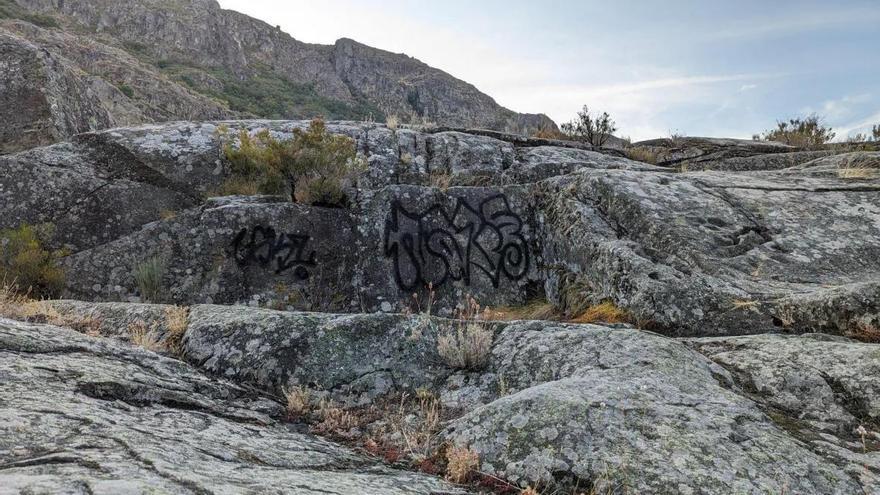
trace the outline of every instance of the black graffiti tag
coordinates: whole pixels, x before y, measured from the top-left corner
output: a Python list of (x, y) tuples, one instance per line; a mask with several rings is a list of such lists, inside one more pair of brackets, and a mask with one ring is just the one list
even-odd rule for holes
[(270, 227), (256, 226), (251, 229), (242, 229), (233, 240), (231, 249), (234, 259), (241, 265), (256, 264), (265, 268), (272, 269), (276, 274), (280, 274), (292, 268), (296, 277), (302, 280), (308, 279), (310, 275), (308, 268), (316, 266), (316, 251), (306, 252), (311, 237), (307, 235), (287, 234), (283, 233), (277, 234), (275, 230)]
[(523, 221), (511, 208), (507, 197), (499, 193), (482, 201), (475, 207), (459, 197), (451, 213), (442, 204), (436, 204), (420, 212), (410, 212), (397, 201), (392, 203), (390, 215), (386, 223), (384, 242), (384, 255), (393, 259), (395, 280), (402, 290), (413, 290), (430, 285), (438, 287), (449, 281), (460, 281), (470, 286), (476, 273), (483, 273), (496, 289), (503, 277), (516, 282), (526, 276), (530, 262), (528, 245), (522, 233)]

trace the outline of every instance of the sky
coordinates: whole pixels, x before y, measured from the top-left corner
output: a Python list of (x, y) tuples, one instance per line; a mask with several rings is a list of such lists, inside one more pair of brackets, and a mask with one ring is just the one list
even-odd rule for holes
[(679, 135), (750, 138), (754, 134), (774, 127), (777, 120), (817, 113), (837, 132), (839, 140), (880, 123), (880, 0), (821, 1), (755, 0), (634, 1), (630, 0), (546, 0), (542, 2), (513, 0), (446, 0), (439, 2), (404, 0), (218, 0), (222, 6), (264, 20), (303, 42), (331, 44), (343, 36), (380, 49), (410, 55), (472, 84), (504, 106), (519, 112), (546, 113), (559, 124), (572, 119), (583, 105), (610, 113), (618, 124), (618, 135), (638, 140)]

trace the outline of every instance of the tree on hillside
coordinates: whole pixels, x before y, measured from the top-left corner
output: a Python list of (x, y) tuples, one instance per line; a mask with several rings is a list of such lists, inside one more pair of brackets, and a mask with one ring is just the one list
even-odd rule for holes
[(562, 132), (569, 138), (587, 143), (597, 147), (602, 146), (617, 129), (615, 123), (607, 112), (604, 112), (599, 115), (593, 116), (586, 104), (578, 114), (577, 118), (561, 126)]
[(777, 121), (777, 128), (766, 132), (762, 135), (754, 135), (755, 140), (776, 141), (798, 147), (814, 147), (823, 145), (833, 140), (836, 135), (831, 127), (824, 126), (821, 118), (817, 114), (812, 114), (802, 118), (795, 118), (791, 119), (787, 122), (783, 121)]
[(872, 133), (873, 139), (876, 141), (880, 141), (880, 124), (873, 126)]

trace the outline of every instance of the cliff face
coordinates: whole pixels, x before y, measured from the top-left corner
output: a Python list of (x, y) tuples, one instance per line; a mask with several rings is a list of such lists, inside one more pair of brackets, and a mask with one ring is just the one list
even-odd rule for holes
[[(268, 118), (309, 118), (319, 114), (331, 119), (382, 119), (393, 114), (403, 122), (433, 122), (447, 126), (484, 128), (526, 133), (541, 127), (556, 127), (545, 115), (519, 114), (505, 108), (469, 84), (406, 55), (389, 53), (344, 38), (332, 46), (301, 43), (277, 28), (236, 12), (224, 10), (213, 0), (138, 0), (122, 2), (107, 0), (0, 0), (0, 36), (4, 42), (0, 63), (15, 68), (16, 92), (5, 91), (2, 118), (17, 123), (5, 131), (0, 142), (0, 154), (54, 141), (84, 131), (134, 123), (250, 116)], [(38, 54), (25, 56), (29, 69), (21, 73), (19, 61), (23, 52)], [(46, 80), (74, 80), (63, 88)], [(56, 61), (48, 66), (43, 59)], [(83, 107), (72, 112), (68, 107)]]

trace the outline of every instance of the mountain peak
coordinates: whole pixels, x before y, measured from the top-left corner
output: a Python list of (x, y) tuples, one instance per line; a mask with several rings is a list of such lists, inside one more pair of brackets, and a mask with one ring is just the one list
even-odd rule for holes
[[(40, 47), (63, 64), (35, 69), (46, 79), (58, 78), (52, 71), (65, 70), (72, 79), (78, 73), (87, 74), (93, 90), (70, 97), (60, 87), (53, 99), (87, 99), (90, 113), (100, 114), (100, 118), (66, 114), (43, 117), (22, 126), (43, 129), (40, 142), (49, 142), (70, 134), (51, 122), (78, 122), (69, 129), (94, 130), (109, 124), (125, 124), (192, 118), (207, 113), (214, 117), (309, 118), (320, 115), (330, 119), (381, 120), (393, 115), (400, 121), (529, 133), (540, 127), (555, 126), (548, 117), (520, 114), (501, 106), (472, 85), (409, 56), (377, 49), (349, 38), (341, 38), (333, 45), (306, 44), (288, 36), (279, 36), (277, 27), (234, 11), (222, 9), (216, 0), (134, 0), (123, 2), (104, 0), (16, 0), (18, 17), (33, 24), (36, 18), (46, 20), (31, 26), (0, 20), (0, 33)], [(14, 112), (17, 105), (11, 102), (6, 111)]]

